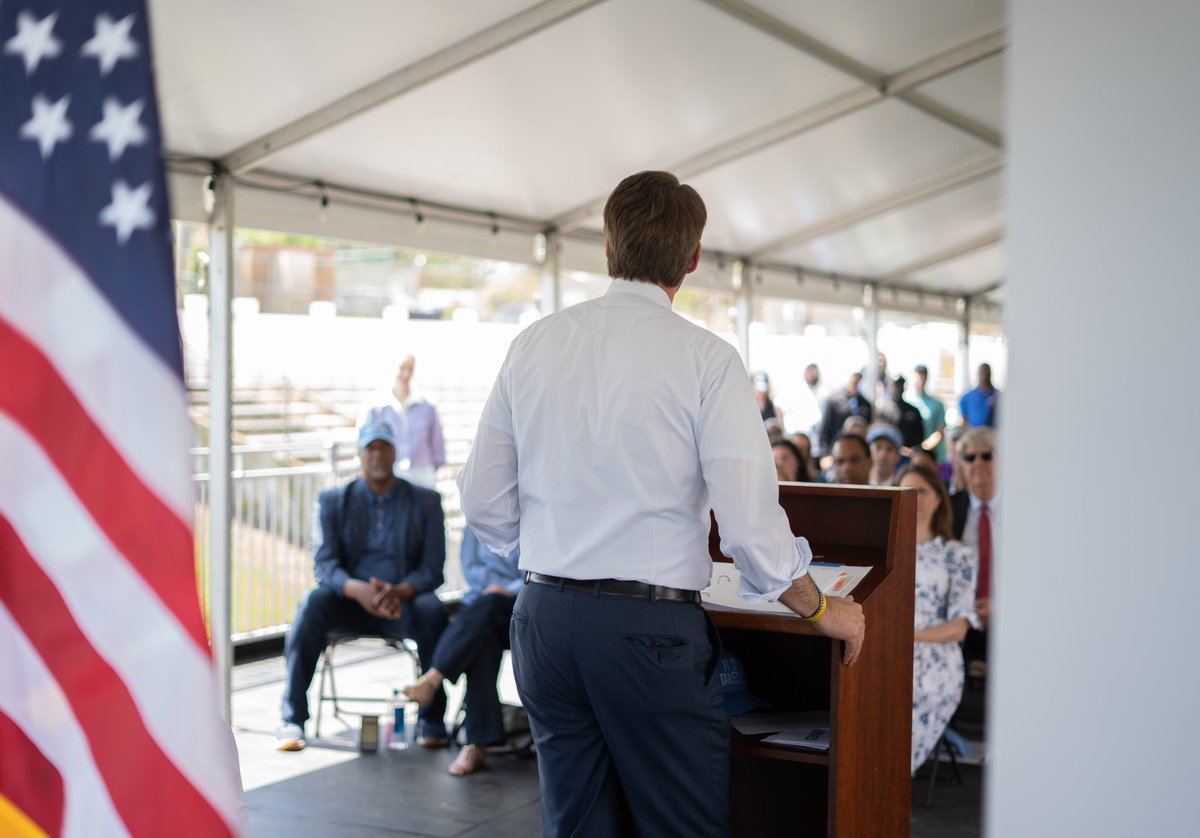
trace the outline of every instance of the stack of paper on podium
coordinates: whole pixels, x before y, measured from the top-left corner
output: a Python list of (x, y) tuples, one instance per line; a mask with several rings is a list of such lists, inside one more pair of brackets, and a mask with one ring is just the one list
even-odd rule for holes
[[(731, 562), (714, 562), (712, 579), (709, 587), (701, 592), (705, 605), (744, 611), (755, 611), (796, 616), (790, 609), (778, 602), (772, 602), (752, 604), (744, 601), (738, 592), (742, 575)], [(846, 597), (865, 578), (872, 568), (868, 566), (855, 566), (814, 562), (809, 565), (809, 575), (826, 596)]]

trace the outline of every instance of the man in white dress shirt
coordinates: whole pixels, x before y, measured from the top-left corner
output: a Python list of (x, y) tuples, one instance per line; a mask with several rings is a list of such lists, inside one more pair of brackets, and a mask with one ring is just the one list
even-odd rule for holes
[(866, 631), (861, 607), (849, 598), (825, 600), (806, 572), (812, 555), (805, 539), (794, 537), (780, 505), (774, 467), (749, 378), (736, 349), (672, 312), (670, 306), (686, 274), (697, 268), (706, 210), (699, 194), (666, 172), (642, 172), (620, 182), (603, 210), (610, 283), (606, 295), (540, 319), (514, 340), (482, 415), (473, 450), (458, 480), (467, 521), (483, 542), (501, 554), (518, 546), (527, 580), (514, 609), (511, 636), (516, 684), (531, 720), (539, 757), (544, 835), (620, 835), (633, 819), (640, 834), (702, 836), (729, 833), (729, 725), (715, 673), (720, 651), (715, 629), (698, 602), (713, 570), (707, 547), (710, 507), (720, 523), (721, 547), (741, 571), (741, 595), (749, 602), (780, 600), (828, 636), (845, 641), (843, 661), (856, 660)]

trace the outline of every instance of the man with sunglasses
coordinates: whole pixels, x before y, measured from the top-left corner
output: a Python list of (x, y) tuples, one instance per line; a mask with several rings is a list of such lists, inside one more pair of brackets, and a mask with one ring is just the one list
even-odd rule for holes
[(996, 476), (996, 431), (990, 427), (973, 427), (963, 433), (956, 446), (957, 465), (963, 471), (967, 491), (951, 495), (954, 537), (975, 549), (979, 560), (978, 588), (976, 610), (984, 626), (983, 632), (970, 629), (964, 643), (964, 657), (968, 662), (987, 659), (986, 627), (991, 595), (992, 569), (998, 560), (996, 540), (999, 491)]

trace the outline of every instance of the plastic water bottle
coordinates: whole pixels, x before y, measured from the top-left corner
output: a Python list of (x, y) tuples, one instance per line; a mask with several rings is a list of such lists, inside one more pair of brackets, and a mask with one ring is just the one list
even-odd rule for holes
[(388, 747), (393, 750), (402, 750), (408, 748), (408, 742), (406, 728), (406, 717), (407, 701), (398, 688), (394, 689), (389, 709), (390, 713), (391, 733)]

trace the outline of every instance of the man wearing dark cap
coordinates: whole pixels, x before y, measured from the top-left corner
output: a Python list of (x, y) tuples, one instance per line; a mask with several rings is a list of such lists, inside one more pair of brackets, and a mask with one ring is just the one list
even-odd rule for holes
[[(394, 477), (396, 442), (390, 425), (378, 420), (362, 426), (358, 440), (362, 475), (344, 486), (323, 492), (319, 498), (319, 541), (315, 546), (314, 568), (317, 585), (300, 605), (285, 642), (287, 684), (282, 704), (282, 725), (277, 734), (279, 750), (294, 751), (305, 748), (304, 726), (309, 717), (307, 693), (318, 659), (331, 633), (361, 633), (399, 639), (414, 638), (426, 668), (448, 619), (446, 611), (434, 591), (442, 583), (445, 554), (444, 518), (439, 493)], [(421, 712), (418, 741), (429, 748), (446, 744), (445, 693), (442, 689)]]

